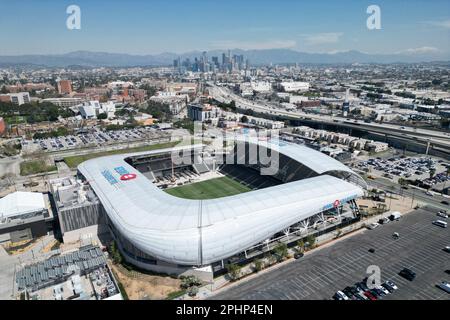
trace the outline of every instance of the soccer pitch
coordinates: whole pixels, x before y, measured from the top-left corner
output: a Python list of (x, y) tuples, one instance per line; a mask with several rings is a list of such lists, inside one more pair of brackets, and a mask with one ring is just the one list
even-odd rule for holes
[(177, 197), (189, 199), (195, 199), (199, 200), (219, 198), (233, 195), (246, 192), (253, 190), (252, 189), (230, 178), (225, 176), (225, 177), (216, 178), (191, 184), (189, 185), (166, 189), (165, 192)]

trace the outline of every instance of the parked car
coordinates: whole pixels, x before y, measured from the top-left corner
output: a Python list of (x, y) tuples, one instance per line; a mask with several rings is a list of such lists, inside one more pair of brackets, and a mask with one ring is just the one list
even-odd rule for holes
[(394, 288), (385, 283), (383, 283), (380, 285), (391, 293), (395, 290)]
[(444, 211), (442, 210), (438, 212), (437, 215), (438, 216), (446, 219), (448, 218), (448, 214)]
[(441, 203), (445, 205), (449, 205), (449, 202), (445, 200), (441, 201)]
[(439, 288), (443, 290), (448, 293), (450, 293), (450, 284), (448, 282), (444, 281), (443, 282), (439, 283), (441, 284), (435, 285)]
[(298, 259), (304, 256), (304, 253), (300, 252), (296, 252), (294, 255), (294, 258), (297, 259)]
[(358, 299), (353, 293), (350, 287), (346, 287), (346, 288), (341, 291), (348, 297), (348, 298), (352, 300), (356, 300)]
[(443, 250), (449, 253), (450, 253), (450, 246), (445, 246), (447, 247), (443, 248)]
[(398, 220), (400, 219), (402, 215), (401, 216), (400, 212), (393, 212), (389, 217), (389, 218), (391, 221)]
[(440, 227), (445, 228), (447, 228), (447, 222), (440, 220), (436, 220), (431, 223), (433, 224)]
[(381, 285), (375, 289), (379, 290), (384, 293), (384, 295), (390, 294), (390, 291), (386, 288)]
[(366, 227), (370, 230), (372, 230), (378, 227), (380, 225), (377, 223), (372, 223), (370, 224)]
[(381, 297), (385, 294), (383, 294), (379, 291), (376, 289), (370, 289), (369, 292), (378, 299), (381, 298), (383, 298)]
[(377, 300), (377, 297), (373, 295), (370, 291), (365, 291), (364, 294), (369, 300), (373, 300), (371, 301)]
[(403, 268), (399, 273), (399, 275), (406, 279), (410, 281), (413, 281), (415, 279), (416, 275), (413, 271), (407, 268)]
[(370, 248), (368, 251), (371, 253), (374, 253), (375, 251), (375, 249), (374, 248)]
[(365, 282), (358, 282), (360, 283), (356, 283), (355, 286), (364, 292), (369, 290), (369, 289), (366, 284)]
[(336, 300), (349, 300), (348, 296), (346, 295), (341, 291), (337, 291), (334, 295), (333, 298)]
[(381, 224), (386, 224), (390, 222), (390, 219), (386, 217), (379, 219), (378, 223)]
[(396, 284), (390, 280), (387, 280), (383, 283), (386, 285), (392, 288), (393, 290), (397, 290), (398, 288)]

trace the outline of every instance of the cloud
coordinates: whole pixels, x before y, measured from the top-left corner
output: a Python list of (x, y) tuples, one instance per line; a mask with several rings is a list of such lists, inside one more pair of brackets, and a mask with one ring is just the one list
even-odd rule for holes
[(448, 29), (450, 29), (450, 18), (449, 20), (437, 21), (426, 21), (427, 24), (431, 25)]
[(406, 49), (398, 52), (396, 53), (405, 54), (413, 54), (411, 55), (418, 54), (425, 54), (436, 53), (440, 51), (438, 48), (434, 47), (427, 46), (423, 46), (423, 47), (412, 48)]
[(296, 41), (292, 40), (280, 40), (258, 41), (246, 41), (224, 40), (217, 40), (219, 41), (214, 41), (209, 45), (215, 49), (226, 49), (237, 48), (245, 50), (254, 49), (272, 49), (287, 48), (291, 48), (296, 46)]
[(301, 35), (304, 39), (306, 43), (306, 44), (314, 46), (319, 45), (326, 44), (330, 44), (337, 43), (340, 39), (340, 37), (344, 34), (341, 32), (332, 32), (330, 33), (323, 33), (309, 34), (305, 34)]

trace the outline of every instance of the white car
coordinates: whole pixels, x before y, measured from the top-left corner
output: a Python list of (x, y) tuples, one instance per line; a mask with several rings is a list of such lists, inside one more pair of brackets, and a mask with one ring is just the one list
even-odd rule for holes
[(388, 280), (386, 280), (385, 283), (386, 284), (390, 287), (394, 289), (395, 290), (399, 289), (398, 288), (392, 281)]
[(334, 296), (337, 300), (349, 300), (348, 296), (346, 295), (341, 291), (337, 291)]
[(434, 194), (429, 191), (428, 191), (426, 192), (425, 193), (425, 194), (432, 197), (433, 195)]
[(370, 230), (372, 230), (378, 227), (379, 225), (379, 223), (372, 223), (370, 224), (366, 227)]
[(387, 290), (387, 289), (382, 286), (378, 286), (380, 287), (375, 287), (385, 293), (386, 295), (391, 293)]
[(447, 215), (445, 211), (439, 211), (437, 214), (437, 216), (444, 218), (448, 218), (448, 213)]
[(443, 282), (440, 283), (442, 284), (437, 285), (438, 287), (448, 293), (450, 293), (450, 284), (447, 282), (443, 281)]

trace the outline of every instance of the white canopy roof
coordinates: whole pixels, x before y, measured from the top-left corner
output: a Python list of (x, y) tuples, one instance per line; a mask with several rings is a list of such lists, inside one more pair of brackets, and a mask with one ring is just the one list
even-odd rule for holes
[(0, 200), (0, 218), (5, 218), (38, 211), (46, 209), (44, 197), (42, 193), (26, 192), (19, 191), (9, 194)]
[[(78, 169), (89, 182), (102, 203), (109, 217), (121, 234), (142, 251), (158, 259), (182, 265), (205, 265), (232, 256), (286, 228), (295, 223), (325, 210), (337, 200), (345, 202), (363, 195), (363, 188), (330, 175), (322, 175), (219, 199), (203, 200), (191, 200), (175, 197), (162, 191), (141, 173), (123, 160), (127, 157), (154, 153), (169, 152), (173, 149), (166, 149), (123, 155), (116, 155), (89, 160), (79, 165)], [(325, 172), (342, 171), (357, 175), (341, 163), (321, 153), (308, 148), (283, 142), (276, 150), (298, 161), (320, 174)], [(136, 175), (136, 179), (121, 181), (116, 168), (121, 168)], [(273, 144), (265, 142), (257, 142), (271, 148)]]

